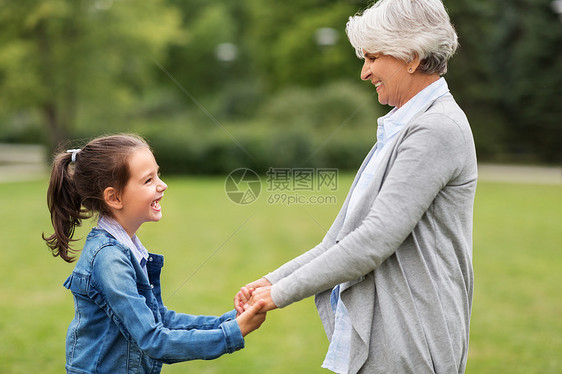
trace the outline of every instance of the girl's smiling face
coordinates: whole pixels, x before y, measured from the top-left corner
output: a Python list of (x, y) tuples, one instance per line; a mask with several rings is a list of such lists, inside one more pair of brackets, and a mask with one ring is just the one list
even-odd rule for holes
[(151, 151), (147, 148), (139, 148), (132, 153), (128, 159), (128, 164), (130, 177), (123, 191), (120, 195), (121, 208), (114, 213), (116, 218), (130, 236), (132, 237), (142, 223), (152, 221), (159, 221), (162, 216), (160, 201), (163, 196), (167, 186), (159, 177), (159, 167)]

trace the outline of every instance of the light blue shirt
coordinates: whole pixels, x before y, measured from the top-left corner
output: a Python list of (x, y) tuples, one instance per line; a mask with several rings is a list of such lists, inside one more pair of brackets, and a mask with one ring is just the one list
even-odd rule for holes
[[(367, 164), (363, 170), (352, 192), (348, 206), (347, 215), (355, 209), (358, 203), (372, 181), (384, 155), (392, 148), (392, 144), (396, 137), (407, 124), (427, 103), (436, 99), (449, 92), (448, 86), (444, 78), (440, 78), (417, 94), (400, 108), (394, 108), (386, 115), (378, 119), (376, 148)], [(348, 311), (340, 297), (340, 284), (333, 289), (330, 300), (332, 308), (335, 314), (335, 324), (331, 342), (322, 367), (339, 374), (343, 374), (349, 372), (349, 363), (352, 326)]]
[(146, 249), (135, 234), (132, 238), (128, 235), (124, 228), (113, 218), (106, 216), (101, 216), (98, 221), (98, 228), (105, 230), (121, 243), (130, 249), (141, 266), (146, 276), (148, 276), (146, 265), (149, 255)]

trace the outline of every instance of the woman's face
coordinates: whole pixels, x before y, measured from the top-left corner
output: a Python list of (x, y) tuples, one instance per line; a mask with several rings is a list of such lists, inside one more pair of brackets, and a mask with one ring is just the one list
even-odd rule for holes
[(411, 92), (413, 75), (408, 70), (408, 64), (389, 55), (385, 55), (381, 53), (372, 53), (364, 52), (364, 62), (361, 73), (361, 80), (370, 80), (375, 87), (378, 94), (378, 99), (381, 104), (400, 107), (408, 101), (413, 95), (410, 96)]

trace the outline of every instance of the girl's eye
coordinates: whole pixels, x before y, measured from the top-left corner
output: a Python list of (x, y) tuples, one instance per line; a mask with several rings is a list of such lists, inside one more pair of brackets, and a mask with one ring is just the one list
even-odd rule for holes
[(152, 178), (148, 178), (145, 182), (145, 184), (147, 184), (151, 182), (152, 180)]

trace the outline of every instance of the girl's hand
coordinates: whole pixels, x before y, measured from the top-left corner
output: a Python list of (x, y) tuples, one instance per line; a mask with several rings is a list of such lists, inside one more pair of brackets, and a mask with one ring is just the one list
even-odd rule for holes
[(252, 306), (247, 308), (244, 312), (239, 315), (236, 319), (240, 328), (243, 337), (244, 337), (251, 332), (260, 327), (265, 320), (266, 314), (262, 309), (265, 304), (263, 300), (258, 300)]
[(249, 301), (255, 289), (261, 287), (271, 286), (271, 284), (266, 278), (261, 278), (244, 286), (241, 289), (234, 297), (234, 306), (237, 312), (237, 316), (244, 312), (245, 306)]

